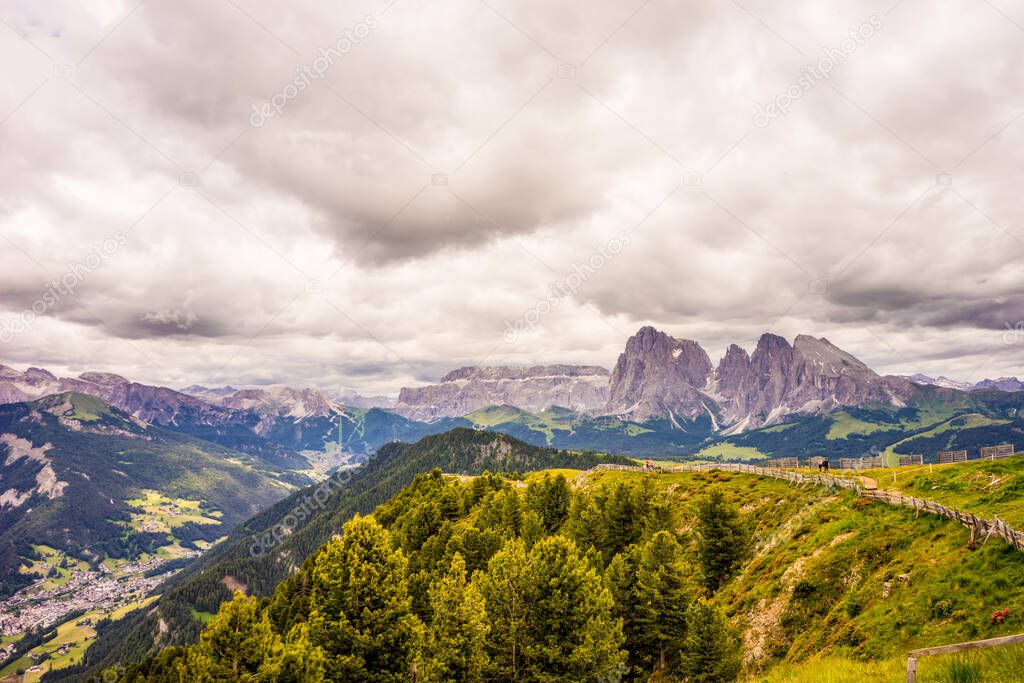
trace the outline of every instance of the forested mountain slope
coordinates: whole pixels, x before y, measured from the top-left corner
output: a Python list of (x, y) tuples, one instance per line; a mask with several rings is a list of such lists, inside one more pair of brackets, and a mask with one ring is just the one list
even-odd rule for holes
[(503, 434), (461, 428), (442, 434), (426, 437), (414, 444), (388, 443), (360, 469), (339, 473), (323, 484), (299, 491), (236, 528), (230, 537), (159, 589), (163, 594), (155, 606), (108, 627), (86, 654), (86, 669), (137, 659), (161, 646), (193, 642), (201, 626), (193, 612), (215, 612), (222, 601), (231, 598), (230, 586), (244, 586), (250, 594), (268, 595), (355, 514), (366, 514), (408, 485), (416, 475), (438, 468), (448, 472), (479, 474), (485, 471), (509, 473), (563, 467), (585, 469), (600, 463), (630, 463), (623, 457), (592, 453), (577, 453), (533, 446)]
[[(0, 597), (37, 577), (18, 569), (38, 555), (36, 548), (43, 545), (95, 565), (107, 558), (132, 558), (173, 542), (211, 541), (227, 534), (231, 528), (311, 480), (252, 456), (154, 426), (121, 411), (92, 396), (64, 392), (31, 402), (0, 405)], [(159, 519), (153, 507), (164, 507)]]
[[(858, 499), (849, 492), (799, 488), (777, 480), (723, 472), (656, 474), (605, 470), (571, 478), (537, 473), (525, 484), (492, 476), (469, 480), (435, 473), (421, 476), (366, 518), (348, 523), (341, 538), (327, 542), (263, 604), (236, 595), (191, 649), (170, 648), (144, 663), (121, 671), (130, 682), (188, 680), (201, 672), (236, 671), (273, 680), (401, 680), (415, 670), (419, 680), (648, 680), (733, 680), (743, 672), (773, 674), (815, 657), (827, 656), (830, 662), (889, 662), (910, 648), (1018, 632), (1024, 603), (1024, 562), (1020, 553), (998, 542), (970, 548), (965, 529), (942, 519)], [(991, 614), (1005, 608), (1010, 616), (997, 622)]]

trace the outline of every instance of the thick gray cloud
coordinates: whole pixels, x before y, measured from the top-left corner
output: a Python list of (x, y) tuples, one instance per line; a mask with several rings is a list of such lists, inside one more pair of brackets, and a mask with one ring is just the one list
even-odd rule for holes
[[(1019, 200), (1024, 142), (1024, 10), (1009, 3), (861, 1), (827, 8), (817, 3), (595, 3), (492, 0), (346, 2), (18, 0), (0, 8), (0, 56), (9, 66), (0, 87), (0, 309), (0, 362), (75, 372), (102, 368), (152, 382), (286, 382), (390, 392), (462, 364), (572, 361), (612, 365), (627, 335), (646, 322), (703, 342), (714, 355), (734, 341), (750, 346), (762, 330), (827, 336), (884, 372), (927, 372), (971, 379), (1024, 372), (1020, 362), (1024, 333), (1024, 211)], [(757, 115), (775, 101), (785, 113)]]

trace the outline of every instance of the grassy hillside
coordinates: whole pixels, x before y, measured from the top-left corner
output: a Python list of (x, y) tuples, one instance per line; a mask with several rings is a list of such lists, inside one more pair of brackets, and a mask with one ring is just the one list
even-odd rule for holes
[(930, 500), (989, 519), (997, 517), (1007, 522), (1016, 529), (1024, 531), (1024, 457), (1018, 456), (1009, 459), (976, 461), (943, 465), (933, 464), (918, 466), (866, 470), (862, 473), (877, 480), (879, 488), (900, 491), (906, 495)]

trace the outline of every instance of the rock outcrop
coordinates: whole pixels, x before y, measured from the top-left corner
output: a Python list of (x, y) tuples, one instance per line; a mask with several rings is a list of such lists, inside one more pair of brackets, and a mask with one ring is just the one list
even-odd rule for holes
[(777, 422), (788, 415), (822, 413), (842, 407), (881, 403), (901, 406), (917, 392), (913, 384), (901, 378), (882, 377), (853, 356), (823, 339), (800, 334), (792, 345), (785, 338), (772, 334), (762, 334), (752, 355), (732, 344), (714, 371), (705, 351), (694, 341), (677, 339), (646, 326), (629, 339), (612, 375), (608, 403), (604, 412), (640, 421), (659, 418), (695, 420), (703, 414), (708, 414), (715, 429), (739, 431)]
[(460, 416), (494, 405), (512, 405), (530, 412), (539, 412), (554, 406), (559, 406), (582, 412), (590, 412), (603, 407), (608, 399), (608, 370), (594, 366), (551, 365), (525, 368), (503, 367), (464, 367), (448, 373), (437, 384), (401, 390), (394, 411), (408, 418), (420, 420), (432, 420), (448, 416)]
[(712, 364), (705, 350), (695, 341), (675, 339), (651, 327), (644, 327), (628, 340), (624, 351), (620, 356), (610, 379), (609, 399), (604, 412), (626, 416), (634, 420), (643, 421), (672, 414), (692, 419), (707, 410), (708, 397), (701, 393), (712, 373)]

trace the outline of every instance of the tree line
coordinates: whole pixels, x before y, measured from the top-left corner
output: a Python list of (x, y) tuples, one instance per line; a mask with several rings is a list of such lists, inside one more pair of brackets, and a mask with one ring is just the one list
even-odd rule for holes
[(681, 680), (711, 682), (736, 680), (741, 666), (739, 637), (712, 597), (737, 570), (750, 547), (750, 532), (743, 517), (720, 490), (710, 490), (689, 509), (674, 509), (649, 478), (609, 478), (615, 482), (574, 489), (562, 475), (533, 476), (528, 485), (488, 473), (471, 479), (446, 476), (437, 470), (420, 476), (368, 516), (353, 518), (266, 599), (250, 598), (239, 592), (226, 602), (193, 646), (166, 648), (152, 658), (118, 672), (127, 682), (148, 683), (207, 681), (548, 681)]

